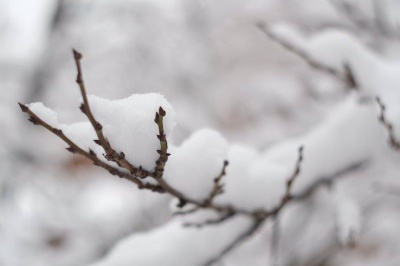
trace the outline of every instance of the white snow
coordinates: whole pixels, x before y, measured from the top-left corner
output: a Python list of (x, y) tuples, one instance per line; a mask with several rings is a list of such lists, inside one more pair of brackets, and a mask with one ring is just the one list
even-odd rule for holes
[(32, 103), (27, 105), (30, 110), (37, 115), (37, 116), (50, 125), (54, 127), (57, 127), (58, 125), (58, 116), (56, 112), (49, 108), (45, 106), (44, 105), (44, 104), (40, 102), (35, 102), (37, 103)]
[(340, 243), (344, 245), (353, 244), (357, 243), (359, 236), (361, 228), (361, 212), (360, 208), (357, 203), (353, 200), (342, 196), (342, 197), (337, 199), (336, 215), (337, 235)]
[(175, 123), (175, 113), (172, 107), (162, 95), (154, 93), (148, 93), (150, 94), (132, 95), (127, 98), (119, 100), (109, 100), (94, 96), (89, 96), (90, 105), (95, 117), (103, 126), (103, 131), (105, 135), (109, 140), (111, 144), (118, 152), (123, 151), (127, 159), (135, 165), (150, 171), (154, 169), (155, 163), (159, 156), (157, 150), (161, 147), (157, 135), (159, 134), (157, 125), (154, 121), (155, 115), (158, 111), (160, 106), (167, 112), (163, 122), (164, 126), (164, 130), (168, 141), (172, 140), (171, 136)]
[(214, 184), (213, 179), (219, 175), (223, 167), (223, 163), (227, 158), (228, 143), (218, 132), (208, 129), (202, 129), (193, 134), (178, 147), (173, 147), (170, 151), (171, 155), (166, 165), (164, 177), (171, 185), (194, 199), (201, 200), (206, 199), (211, 191)]

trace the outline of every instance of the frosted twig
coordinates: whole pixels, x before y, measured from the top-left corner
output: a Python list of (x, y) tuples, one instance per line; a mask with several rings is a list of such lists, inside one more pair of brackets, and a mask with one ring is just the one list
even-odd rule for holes
[(256, 25), (262, 32), (272, 40), (288, 51), (296, 55), (309, 65), (312, 68), (317, 70), (328, 74), (338, 79), (343, 82), (351, 89), (358, 89), (358, 85), (354, 76), (352, 69), (348, 63), (343, 63), (344, 70), (343, 74), (338, 71), (334, 68), (326, 65), (316, 60), (303, 50), (286, 40), (280, 37), (276, 34), (271, 31), (265, 23), (260, 22)]
[(400, 143), (396, 137), (394, 131), (393, 125), (388, 121), (385, 114), (386, 108), (386, 107), (379, 97), (376, 97), (376, 100), (379, 106), (380, 110), (380, 114), (378, 118), (379, 120), (386, 130), (388, 134), (389, 140), (389, 144), (396, 150), (400, 150)]

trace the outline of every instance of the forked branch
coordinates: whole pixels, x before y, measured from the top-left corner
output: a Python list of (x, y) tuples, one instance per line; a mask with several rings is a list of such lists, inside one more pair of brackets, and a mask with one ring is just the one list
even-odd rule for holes
[(155, 185), (144, 183), (136, 177), (118, 168), (108, 164), (100, 159), (93, 150), (89, 149), (89, 151), (84, 150), (64, 134), (62, 130), (52, 126), (47, 123), (39, 117), (26, 105), (19, 103), (21, 110), (29, 115), (29, 121), (33, 123), (34, 125), (38, 125), (46, 129), (55, 135), (70, 146), (66, 148), (69, 152), (79, 154), (83, 156), (92, 161), (94, 165), (98, 166), (108, 171), (110, 174), (119, 176), (119, 177), (127, 179), (131, 181), (137, 185), (139, 189), (149, 189), (156, 192), (164, 192), (160, 185)]
[(122, 151), (118, 153), (117, 151), (113, 149), (110, 143), (104, 135), (103, 130), (101, 123), (96, 120), (91, 110), (89, 103), (85, 86), (81, 64), (82, 54), (77, 51), (73, 48), (73, 53), (76, 66), (77, 70), (77, 76), (76, 81), (79, 86), (83, 102), (80, 107), (80, 109), (87, 117), (96, 133), (98, 140), (94, 140), (95, 143), (99, 145), (103, 148), (105, 152), (104, 157), (109, 161), (115, 162), (118, 166), (128, 170), (131, 174), (140, 178), (144, 178), (148, 176), (149, 172), (145, 170), (140, 166), (136, 167), (129, 162), (125, 159), (125, 155)]

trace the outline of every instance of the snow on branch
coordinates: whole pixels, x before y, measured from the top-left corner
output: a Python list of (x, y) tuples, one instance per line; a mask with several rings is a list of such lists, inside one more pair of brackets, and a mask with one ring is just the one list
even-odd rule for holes
[(265, 35), (278, 44), (286, 50), (296, 55), (312, 68), (316, 70), (320, 71), (332, 76), (341, 81), (350, 89), (354, 89), (358, 90), (359, 86), (356, 80), (351, 67), (348, 62), (343, 62), (343, 66), (344, 72), (342, 73), (336, 69), (321, 62), (315, 59), (308, 53), (300, 47), (297, 46), (293, 43), (283, 38), (276, 34), (263, 22), (258, 22), (257, 26)]
[[(167, 138), (164, 128), (164, 118), (168, 114), (160, 105), (156, 113), (154, 121), (157, 125), (158, 131), (157, 137), (159, 142), (159, 149), (157, 149), (158, 158), (155, 162), (153, 171), (146, 169), (140, 165), (137, 166), (129, 160), (123, 151), (117, 151), (112, 144), (103, 131), (103, 125), (96, 119), (89, 103), (82, 72), (81, 63), (82, 55), (74, 49), (73, 51), (74, 59), (76, 64), (77, 72), (77, 76), (76, 81), (79, 86), (83, 101), (80, 107), (81, 111), (85, 114), (97, 136), (94, 142), (101, 147), (104, 152), (103, 156), (106, 161), (102, 160), (91, 148), (87, 151), (81, 147), (64, 133), (61, 129), (48, 123), (42, 119), (27, 105), (20, 103), (21, 110), (29, 115), (29, 121), (36, 125), (40, 125), (57, 136), (68, 145), (67, 150), (81, 155), (92, 161), (94, 165), (98, 166), (106, 170), (110, 173), (129, 180), (136, 184), (139, 189), (147, 189), (161, 193), (168, 193), (179, 200), (178, 207), (183, 208), (187, 203), (192, 206), (187, 212), (183, 211), (179, 214), (186, 214), (196, 212), (201, 209), (214, 211), (219, 214), (219, 218), (206, 220), (205, 222), (199, 223), (185, 224), (188, 226), (194, 226), (201, 227), (205, 225), (217, 224), (228, 220), (238, 215), (248, 217), (253, 221), (253, 225), (241, 234), (221, 252), (219, 256), (211, 260), (210, 262), (217, 260), (232, 250), (256, 231), (264, 222), (267, 218), (276, 216), (293, 198), (291, 191), (292, 186), (296, 178), (300, 174), (301, 166), (303, 159), (303, 147), (298, 148), (298, 157), (294, 171), (286, 183), (286, 190), (280, 202), (274, 207), (269, 210), (265, 209), (257, 209), (253, 210), (243, 209), (227, 204), (218, 204), (213, 201), (217, 196), (223, 193), (223, 185), (221, 181), (226, 172), (228, 161), (224, 161), (220, 172), (218, 176), (214, 178), (214, 184), (207, 197), (202, 200), (195, 199), (183, 193), (171, 185), (163, 178), (164, 170), (169, 156)], [(141, 181), (146, 178), (151, 178), (157, 184)], [(116, 163), (117, 167), (110, 164), (108, 162)], [(33, 108), (43, 113), (38, 108)]]
[[(40, 104), (25, 105), (19, 102), (22, 111), (29, 115), (29, 121), (50, 131), (66, 143), (70, 152), (82, 155), (110, 173), (132, 181), (138, 188), (171, 195), (178, 200), (176, 215), (193, 215), (197, 220), (193, 222), (184, 222), (183, 226), (200, 228), (218, 225), (242, 217), (251, 222), (235, 238), (228, 242), (221, 243), (216, 255), (208, 254), (204, 261), (209, 261), (204, 265), (211, 265), (233, 250), (257, 231), (267, 219), (277, 217), (290, 202), (307, 198), (319, 187), (327, 184), (349, 172), (359, 169), (363, 162), (354, 163), (332, 175), (325, 177), (319, 177), (325, 170), (319, 173), (318, 169), (310, 169), (310, 165), (303, 167), (303, 146), (299, 147), (296, 162), (292, 173), (284, 172), (287, 177), (285, 186), (277, 195), (276, 201), (265, 202), (260, 206), (247, 205), (239, 202), (243, 195), (233, 198), (224, 193), (224, 178), (229, 170), (227, 160), (223, 160), (221, 166), (217, 165), (222, 161), (213, 159), (226, 155), (220, 150), (225, 150), (227, 146), (222, 137), (212, 131), (204, 131), (192, 138), (184, 148), (176, 149), (167, 145), (173, 122), (168, 114), (173, 114), (173, 110), (166, 100), (159, 95), (141, 95), (114, 102), (87, 95), (81, 67), (82, 54), (73, 50), (77, 71), (77, 80), (83, 100), (80, 108), (89, 121), (84, 125), (94, 130), (92, 136), (96, 144), (79, 141), (74, 137), (81, 132), (75, 128), (59, 125), (51, 110)], [(196, 169), (211, 168), (207, 173), (211, 173), (221, 167), (204, 193), (197, 195), (182, 183), (189, 182), (191, 188), (193, 179), (180, 179), (189, 176), (197, 179)], [(331, 127), (343, 128), (341, 119), (352, 120), (344, 111)], [(213, 148), (223, 142), (220, 147), (205, 154), (204, 146), (210, 142)], [(307, 149), (314, 150), (322, 144), (314, 141), (307, 144)], [(238, 186), (238, 193), (243, 193), (243, 182), (238, 180), (233, 187)], [(302, 185), (296, 182), (300, 174), (305, 177), (311, 176), (312, 180), (302, 179)], [(268, 180), (257, 179), (256, 186), (264, 187), (260, 183)], [(204, 214), (214, 213), (213, 218), (207, 217), (199, 219)], [(332, 128), (325, 128), (317, 134), (323, 135)], [(139, 116), (134, 114), (133, 108), (141, 108)], [(138, 130), (136, 126), (143, 131), (132, 135), (132, 131)], [(316, 153), (311, 152), (310, 157), (315, 159)], [(207, 159), (200, 162), (198, 155)], [(257, 176), (269, 172), (262, 170)], [(125, 126), (135, 124), (134, 129)], [(326, 142), (325, 138), (318, 137), (317, 139)], [(127, 149), (128, 144), (133, 146), (133, 149)], [(296, 192), (291, 191), (296, 183)], [(81, 147), (88, 144), (88, 150)], [(152, 101), (150, 109), (147, 101)], [(96, 154), (104, 152), (102, 157)], [(264, 158), (262, 164), (269, 161)], [(383, 117), (384, 125), (388, 124)], [(328, 136), (337, 137), (334, 133)], [(214, 163), (215, 167), (211, 167), (210, 163)], [(340, 161), (336, 166), (341, 167)], [(174, 153), (170, 160), (170, 153)], [(211, 161), (207, 157), (214, 157)], [(129, 114), (133, 117), (124, 117)], [(298, 186), (304, 188), (299, 190)]]

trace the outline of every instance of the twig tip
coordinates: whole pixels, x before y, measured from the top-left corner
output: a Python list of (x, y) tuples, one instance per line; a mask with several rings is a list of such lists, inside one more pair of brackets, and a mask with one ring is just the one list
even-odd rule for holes
[(22, 111), (22, 112), (26, 112), (28, 109), (29, 108), (25, 105), (19, 102), (18, 103), (19, 105)]
[(83, 57), (82, 54), (73, 48), (72, 51), (73, 51), (74, 59), (77, 60), (83, 59), (81, 58)]

